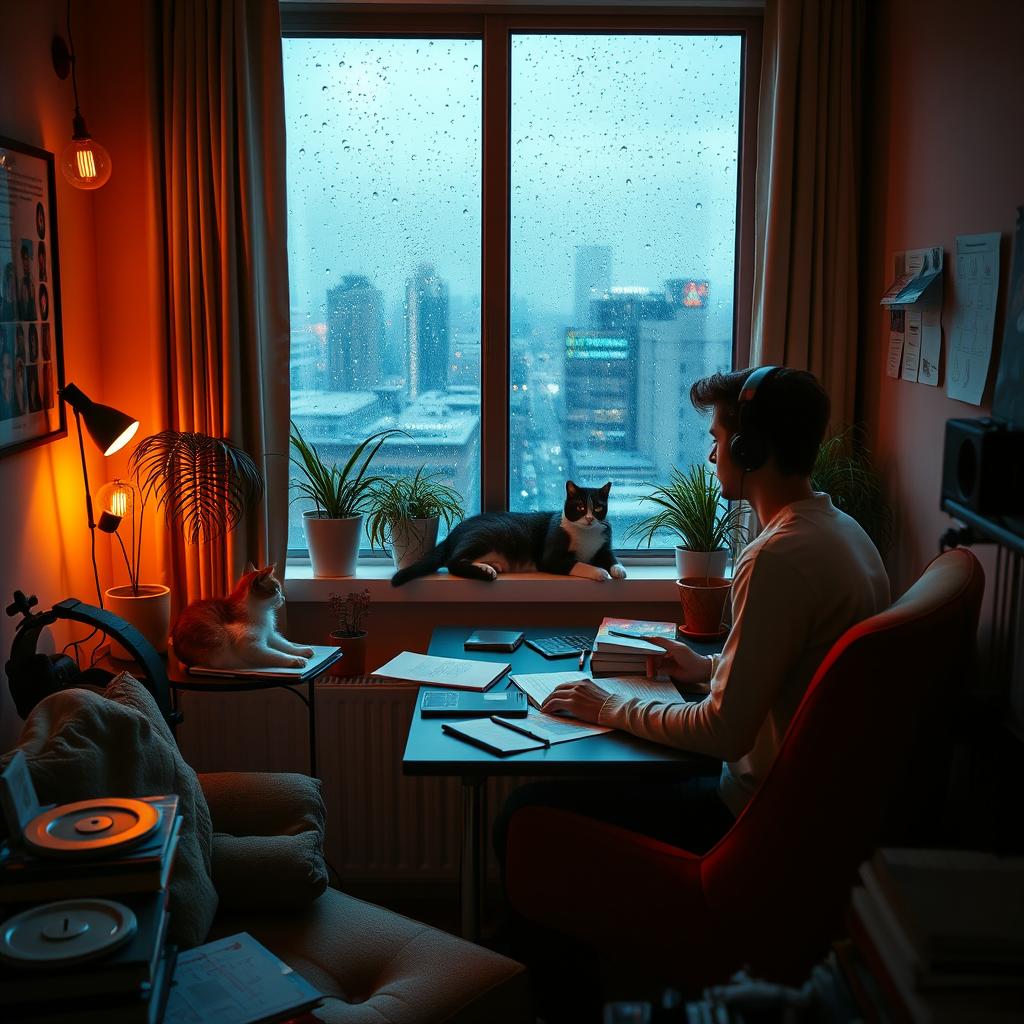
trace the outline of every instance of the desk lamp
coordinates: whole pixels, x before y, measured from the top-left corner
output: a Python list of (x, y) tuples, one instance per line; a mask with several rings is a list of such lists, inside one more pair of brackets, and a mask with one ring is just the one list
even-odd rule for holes
[[(99, 606), (104, 607), (95, 556), (95, 532), (97, 525), (94, 516), (85, 455), (82, 428), (82, 421), (94, 442), (105, 456), (110, 456), (122, 448), (135, 434), (139, 426), (139, 421), (124, 413), (111, 407), (94, 402), (75, 385), (70, 383), (58, 391), (59, 396), (74, 412), (78, 436), (85, 492), (88, 524), (90, 531), (93, 568)], [(120, 523), (121, 517), (104, 510), (98, 527), (104, 532), (113, 533)]]

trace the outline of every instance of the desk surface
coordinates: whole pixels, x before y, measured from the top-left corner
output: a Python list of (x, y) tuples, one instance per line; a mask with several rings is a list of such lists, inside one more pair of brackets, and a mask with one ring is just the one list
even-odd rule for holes
[[(563, 776), (618, 775), (625, 769), (632, 775), (683, 776), (697, 774), (717, 774), (721, 764), (705, 757), (654, 744), (619, 731), (501, 758), (442, 732), (442, 719), (423, 719), (418, 711), (418, 694), (403, 759), (403, 770), (406, 775), (468, 776), (523, 775), (559, 775)], [(511, 671), (492, 685), (496, 691), (511, 686), (509, 674), (551, 671), (576, 671), (576, 658), (547, 659), (524, 644), (514, 652), (465, 651), (463, 644), (472, 627), (445, 627), (434, 630), (429, 650), (432, 655), (511, 663)], [(588, 631), (574, 627), (529, 629), (523, 630), (528, 638)], [(721, 650), (721, 644), (690, 644), (695, 650), (704, 655)]]

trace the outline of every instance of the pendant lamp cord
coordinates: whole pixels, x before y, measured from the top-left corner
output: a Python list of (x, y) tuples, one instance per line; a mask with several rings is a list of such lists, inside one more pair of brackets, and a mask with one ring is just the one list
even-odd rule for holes
[(78, 97), (76, 68), (77, 64), (71, 28), (71, 0), (67, 0), (66, 17), (66, 23), (68, 39), (68, 43), (70, 51), (70, 60), (75, 106), (75, 117), (80, 118), (79, 98)]

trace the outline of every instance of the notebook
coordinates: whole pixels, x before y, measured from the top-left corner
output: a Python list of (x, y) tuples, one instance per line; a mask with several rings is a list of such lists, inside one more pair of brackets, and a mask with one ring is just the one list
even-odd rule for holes
[(301, 668), (274, 667), (254, 668), (238, 668), (224, 669), (197, 665), (187, 667), (190, 675), (247, 678), (289, 679), (300, 682), (320, 674), (342, 657), (341, 649), (336, 646), (324, 646), (310, 645), (315, 655)]
[(523, 735), (521, 732), (507, 728), (502, 720), (486, 718), (455, 723), (447, 722), (441, 723), (444, 733), (454, 736), (498, 756), (506, 756), (532, 750), (543, 749), (549, 746), (548, 742)]
[(510, 664), (466, 659), (448, 658), (408, 652), (402, 652), (384, 665), (373, 671), (373, 675), (396, 680), (450, 688), (483, 691), (510, 670)]

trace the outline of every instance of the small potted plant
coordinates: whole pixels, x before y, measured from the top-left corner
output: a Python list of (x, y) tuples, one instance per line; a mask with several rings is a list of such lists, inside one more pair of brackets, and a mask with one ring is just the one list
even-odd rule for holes
[(364, 515), (368, 507), (373, 489), (382, 478), (366, 475), (371, 462), (387, 439), (401, 431), (393, 429), (376, 432), (360, 442), (342, 468), (324, 463), (315, 445), (305, 440), (296, 425), (292, 421), (290, 442), (293, 450), (291, 461), (301, 473), (301, 478), (292, 482), (300, 498), (312, 499), (315, 507), (303, 513), (303, 524), (315, 577), (344, 577), (354, 575)]
[[(227, 440), (192, 431), (167, 430), (141, 439), (128, 460), (132, 480), (117, 479), (101, 488), (97, 496), (100, 513), (99, 528), (114, 535), (120, 545), (130, 584), (108, 588), (104, 595), (109, 609), (136, 627), (158, 652), (166, 651), (170, 622), (170, 590), (165, 585), (141, 582), (142, 539), (146, 508), (151, 499), (164, 511), (168, 527), (179, 528), (188, 543), (206, 542), (232, 531), (263, 496), (263, 477), (250, 455)], [(130, 655), (118, 645), (112, 643), (112, 655), (128, 659)], [(128, 536), (127, 547), (121, 532)]]
[(659, 510), (638, 523), (631, 532), (640, 536), (649, 546), (660, 531), (670, 531), (680, 538), (675, 550), (677, 577), (724, 577), (730, 551), (734, 551), (742, 544), (744, 533), (742, 526), (743, 510), (739, 504), (730, 507), (723, 501), (717, 477), (703, 465), (691, 466), (687, 475), (673, 466), (668, 484), (655, 486), (640, 500), (654, 504)]
[(893, 512), (885, 497), (882, 481), (878, 473), (871, 464), (868, 451), (855, 435), (854, 429), (848, 427), (826, 439), (820, 446), (811, 475), (811, 483), (814, 490), (829, 494), (835, 507), (849, 515), (858, 522), (874, 543), (880, 554), (884, 559), (892, 538), (893, 524)]
[(344, 597), (336, 593), (330, 594), (329, 609), (336, 627), (329, 635), (329, 644), (342, 648), (343, 656), (328, 670), (328, 674), (341, 677), (363, 675), (365, 671), (367, 631), (362, 627), (369, 610), (370, 594), (367, 588), (360, 592), (350, 592)]
[(412, 564), (434, 548), (442, 519), (447, 530), (464, 517), (462, 497), (455, 489), (442, 482), (439, 474), (427, 474), (422, 466), (414, 476), (402, 476), (381, 480), (373, 489), (367, 526), (371, 546), (390, 546), (396, 570)]

